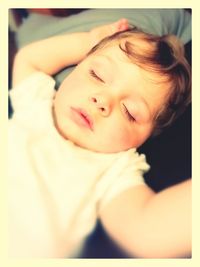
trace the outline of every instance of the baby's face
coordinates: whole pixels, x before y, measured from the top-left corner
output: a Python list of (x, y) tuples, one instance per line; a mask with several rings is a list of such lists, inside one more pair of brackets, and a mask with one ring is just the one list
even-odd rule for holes
[(70, 75), (66, 77), (55, 96), (54, 103), (54, 114), (56, 122), (56, 126), (62, 136), (80, 146), (87, 149), (98, 152), (112, 153), (126, 150), (132, 147), (138, 147), (145, 142), (151, 134), (153, 127), (153, 120), (154, 116), (162, 106), (168, 90), (166, 86), (161, 83), (161, 77), (157, 74), (153, 74), (143, 70), (136, 65), (130, 62), (117, 45), (113, 47), (108, 47), (91, 55), (79, 64)]

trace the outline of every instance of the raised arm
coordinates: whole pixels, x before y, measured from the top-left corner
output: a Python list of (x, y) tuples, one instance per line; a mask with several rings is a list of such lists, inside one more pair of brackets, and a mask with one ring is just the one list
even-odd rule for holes
[(88, 32), (73, 33), (55, 36), (50, 38), (38, 41), (30, 44), (21, 49), (17, 54), (15, 58), (13, 72), (13, 84), (14, 86), (33, 72), (36, 71), (41, 71), (46, 73), (52, 75), (58, 72), (62, 69), (68, 66), (78, 64), (86, 55), (93, 46), (106, 36), (111, 35), (116, 32), (121, 31), (128, 29), (128, 22), (126, 19), (122, 19), (114, 23), (98, 27)]
[(191, 215), (191, 179), (164, 190), (156, 194), (147, 187), (142, 185), (128, 190), (117, 197), (101, 211), (101, 218), (103, 225), (113, 239), (127, 252), (132, 256), (146, 258), (171, 258), (186, 257), (191, 255), (191, 235), (192, 230)]

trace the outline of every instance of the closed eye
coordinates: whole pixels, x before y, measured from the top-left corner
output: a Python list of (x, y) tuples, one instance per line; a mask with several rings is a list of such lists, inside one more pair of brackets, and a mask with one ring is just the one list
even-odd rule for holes
[(125, 112), (125, 114), (127, 118), (130, 122), (134, 122), (135, 120), (135, 119), (130, 113), (125, 105), (123, 104)]
[(94, 70), (91, 69), (89, 72), (91, 76), (95, 78), (97, 80), (104, 83), (104, 81), (96, 74)]

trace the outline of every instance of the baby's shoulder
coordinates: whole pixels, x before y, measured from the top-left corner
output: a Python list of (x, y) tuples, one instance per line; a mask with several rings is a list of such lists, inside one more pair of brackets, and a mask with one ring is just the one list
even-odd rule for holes
[(44, 73), (40, 72), (35, 72), (16, 86), (9, 91), (9, 95), (11, 102), (12, 107), (15, 112), (21, 109), (30, 108), (30, 106), (34, 104), (35, 102), (46, 99), (51, 99), (53, 96), (55, 92), (55, 82), (52, 77), (49, 76)]

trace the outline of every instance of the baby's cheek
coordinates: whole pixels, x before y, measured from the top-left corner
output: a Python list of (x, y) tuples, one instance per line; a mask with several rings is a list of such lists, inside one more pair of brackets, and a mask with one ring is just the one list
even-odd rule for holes
[(131, 134), (130, 134), (122, 129), (118, 129), (114, 127), (113, 128), (114, 130), (110, 136), (110, 144), (114, 146), (120, 150), (124, 150), (132, 147), (133, 146), (133, 142)]
[(119, 145), (121, 145), (124, 149), (131, 148), (133, 146), (132, 137), (128, 135), (122, 135), (120, 139), (119, 140)]

